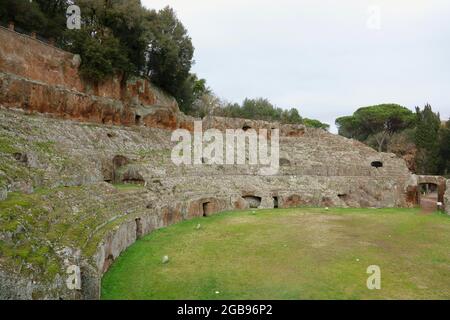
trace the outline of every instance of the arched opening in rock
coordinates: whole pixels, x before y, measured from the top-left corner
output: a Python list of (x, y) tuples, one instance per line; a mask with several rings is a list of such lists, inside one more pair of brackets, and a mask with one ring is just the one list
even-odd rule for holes
[(212, 214), (214, 209), (212, 203), (210, 202), (204, 202), (202, 205), (202, 215), (203, 217), (207, 217), (211, 215)]
[(420, 205), (422, 209), (426, 212), (433, 212), (437, 210), (438, 209), (437, 205), (438, 199), (438, 185), (433, 183), (423, 183), (419, 185), (420, 199)]
[(112, 184), (113, 182), (113, 170), (112, 165), (108, 163), (109, 164), (104, 163), (106, 164), (102, 164), (102, 169), (103, 181), (107, 183)]
[(253, 196), (244, 196), (243, 198), (246, 200), (250, 208), (251, 208), (255, 209), (260, 207), (262, 200), (262, 198), (261, 197)]
[(127, 157), (119, 155), (118, 155), (113, 158), (113, 162), (114, 168), (118, 168), (123, 166), (129, 164), (130, 161), (129, 160)]
[[(112, 182), (115, 183), (121, 182), (119, 181), (119, 175), (117, 172), (120, 168), (130, 163), (130, 161), (127, 157), (120, 155), (118, 155), (113, 158)], [(108, 180), (110, 179), (106, 179), (104, 180)]]
[(135, 118), (135, 125), (140, 125), (141, 123), (141, 119), (142, 119), (141, 115), (137, 115), (136, 113)]
[(372, 167), (378, 168), (382, 168), (383, 166), (383, 162), (379, 161), (373, 161), (371, 164)]
[(247, 131), (251, 129), (252, 129), (252, 127), (246, 124), (242, 127), (242, 130), (246, 132)]
[(137, 218), (135, 219), (136, 227), (136, 237), (138, 240), (141, 236), (142, 237), (143, 232), (142, 229), (142, 225), (141, 218)]
[(338, 194), (339, 199), (343, 200), (345, 203), (349, 198), (348, 194)]
[(280, 158), (280, 166), (291, 166), (291, 161), (285, 158)]
[(277, 209), (279, 208), (279, 200), (278, 196), (274, 196), (273, 198), (274, 208)]

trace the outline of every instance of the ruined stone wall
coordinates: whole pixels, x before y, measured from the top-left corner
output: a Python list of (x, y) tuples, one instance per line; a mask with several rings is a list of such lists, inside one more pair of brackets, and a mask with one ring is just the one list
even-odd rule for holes
[[(29, 37), (4, 28), (0, 26), (0, 39), (1, 43), (0, 52), (0, 69), (2, 72), (15, 75), (19, 77), (46, 84), (52, 86), (58, 86), (81, 92), (85, 92), (85, 86), (78, 73), (79, 60), (74, 57), (74, 55)], [(106, 86), (110, 88), (111, 84)]]
[(176, 101), (154, 86), (148, 80), (136, 78), (125, 81), (119, 76), (110, 79), (98, 85), (86, 81), (80, 76), (79, 69), (81, 61), (78, 55), (71, 54), (27, 36), (19, 34), (7, 29), (0, 27), (0, 88), (0, 103), (5, 107), (23, 109), (30, 112), (38, 112), (51, 114), (61, 117), (92, 122), (131, 125), (137, 123), (160, 128), (173, 129), (178, 127), (178, 107)]
[[(178, 128), (183, 128), (193, 132), (195, 119), (180, 113), (175, 99), (169, 96), (145, 79), (135, 78), (124, 81), (119, 75), (99, 84), (90, 83), (81, 77), (79, 71), (81, 60), (79, 56), (62, 50), (25, 35), (0, 27), (0, 95), (0, 104), (4, 107), (21, 109), (31, 112), (45, 113), (66, 119), (106, 124), (111, 124), (131, 126), (137, 124), (153, 127), (172, 130)], [(298, 137), (304, 135), (304, 125), (283, 125), (262, 121), (216, 117), (208, 117), (203, 120), (204, 129), (215, 128), (220, 130), (249, 128), (257, 130), (262, 129), (280, 129), (280, 136)]]
[(304, 135), (306, 129), (304, 125), (286, 124), (282, 124), (278, 123), (259, 120), (242, 119), (238, 118), (234, 118), (216, 117), (210, 116), (203, 119), (203, 130), (213, 129), (217, 129), (223, 132), (228, 129), (240, 129), (247, 130), (252, 129), (258, 131), (264, 129), (269, 131), (273, 129), (278, 129), (280, 132), (280, 136), (289, 137), (299, 137)]
[[(1, 298), (43, 298), (86, 299), (99, 297), (99, 285), (103, 274), (120, 254), (138, 238), (154, 230), (183, 220), (229, 210), (244, 209), (254, 207), (263, 208), (307, 206), (338, 207), (407, 207), (406, 190), (411, 178), (404, 162), (392, 154), (380, 153), (358, 142), (334, 135), (319, 129), (299, 127), (301, 136), (285, 136), (280, 139), (281, 169), (275, 176), (260, 176), (259, 166), (243, 165), (189, 165), (175, 166), (171, 160), (171, 151), (175, 143), (170, 140), (172, 132), (143, 126), (123, 127), (67, 121), (0, 108), (0, 187), (3, 191), (5, 208), (17, 217), (18, 228), (8, 232), (0, 232), (0, 241), (13, 251), (16, 244), (16, 232), (22, 232), (35, 248), (49, 245), (47, 237), (65, 226), (70, 226), (59, 239), (50, 241), (53, 261), (61, 267), (59, 273), (42, 278), (48, 268), (40, 269), (27, 260), (19, 273), (15, 260), (2, 259), (0, 268), (9, 280), (4, 282)], [(67, 263), (82, 266), (83, 290), (74, 292), (67, 289), (64, 280)], [(39, 218), (34, 225), (28, 217), (28, 207), (16, 207), (14, 198), (18, 195), (30, 200)], [(122, 191), (111, 182), (136, 185), (136, 189)], [(55, 215), (62, 218), (47, 225), (39, 222)], [(377, 168), (372, 166), (373, 161), (383, 162), (383, 167)], [(242, 124), (240, 120), (232, 119), (229, 124), (235, 123), (232, 128)], [(16, 193), (12, 199), (7, 195)]]
[[(155, 230), (184, 220), (236, 209), (308, 206), (337, 207), (405, 207), (414, 204), (406, 196), (411, 183), (411, 176), (403, 160), (390, 153), (379, 153), (359, 142), (300, 125), (284, 125), (262, 121), (208, 117), (202, 120), (203, 129), (280, 129), (280, 171), (274, 176), (262, 176), (258, 165), (175, 165), (171, 159), (171, 132), (165, 129), (185, 128), (192, 131), (195, 119), (179, 113), (176, 102), (143, 79), (130, 80), (125, 84), (119, 79), (113, 79), (99, 87), (90, 86), (78, 76), (78, 57), (32, 39), (0, 28), (0, 179), (0, 200), (6, 217), (14, 217), (13, 221), (0, 219), (0, 299), (98, 299), (101, 278), (118, 256), (138, 238)], [(66, 268), (71, 264), (80, 266), (82, 271), (82, 290), (69, 291), (65, 284)], [(44, 259), (33, 259), (34, 250), (47, 247), (47, 254), (38, 256)], [(17, 259), (16, 248), (27, 251)]]
[(450, 216), (450, 179), (448, 179), (446, 185), (446, 190), (444, 203), (445, 205), (446, 211)]

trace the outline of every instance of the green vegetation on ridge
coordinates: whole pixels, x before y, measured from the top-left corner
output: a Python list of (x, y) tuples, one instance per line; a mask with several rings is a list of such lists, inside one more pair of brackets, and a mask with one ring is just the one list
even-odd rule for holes
[[(169, 7), (158, 11), (145, 8), (139, 0), (33, 0), (0, 0), (0, 20), (4, 25), (13, 20), (17, 27), (28, 32), (34, 31), (43, 37), (55, 39), (57, 45), (68, 51), (79, 54), (81, 58), (80, 70), (85, 79), (94, 83), (100, 83), (118, 74), (123, 75), (125, 79), (135, 76), (147, 77), (157, 86), (176, 98), (181, 110), (187, 114), (196, 116), (215, 115), (298, 124), (327, 129), (329, 126), (318, 121), (300, 117), (297, 109), (284, 110), (274, 107), (265, 99), (246, 99), (242, 105), (234, 104), (223, 104), (218, 108), (211, 109), (211, 104), (207, 101), (216, 99), (211, 90), (207, 85), (205, 79), (199, 79), (191, 70), (194, 63), (194, 46), (186, 28), (176, 15), (175, 11)], [(66, 9), (73, 3), (81, 8), (81, 30), (67, 30), (66, 19)]]
[(23, 275), (31, 274), (38, 275), (43, 280), (52, 281), (57, 274), (64, 275), (62, 259), (58, 251), (68, 248), (73, 249), (79, 249), (84, 257), (91, 257), (97, 249), (99, 243), (104, 237), (106, 233), (122, 223), (126, 219), (133, 219), (133, 214), (123, 214), (130, 204), (113, 200), (126, 193), (138, 192), (139, 188), (117, 188), (113, 191), (98, 185), (77, 187), (65, 187), (49, 189), (35, 189), (33, 194), (28, 195), (19, 192), (9, 193), (8, 198), (0, 203), (0, 231), (4, 236), (0, 243), (0, 261), (3, 269), (15, 272), (19, 270)]
[(235, 118), (240, 118), (270, 121), (277, 121), (284, 124), (302, 124), (310, 127), (321, 128), (327, 130), (329, 129), (329, 125), (316, 120), (301, 117), (297, 109), (293, 108), (286, 110), (276, 107), (267, 100), (263, 98), (253, 99), (248, 99), (248, 98), (243, 101), (242, 105), (236, 104), (227, 104), (212, 111), (213, 115)]
[(412, 171), (419, 174), (442, 175), (448, 175), (450, 171), (450, 121), (445, 123), (441, 122), (440, 115), (433, 112), (432, 108), (428, 103), (422, 110), (418, 106), (415, 113), (404, 107), (394, 104), (383, 104), (358, 109), (350, 116), (341, 117), (336, 120), (340, 135), (361, 141), (381, 152), (392, 152), (401, 157), (407, 155), (413, 159), (409, 166)]

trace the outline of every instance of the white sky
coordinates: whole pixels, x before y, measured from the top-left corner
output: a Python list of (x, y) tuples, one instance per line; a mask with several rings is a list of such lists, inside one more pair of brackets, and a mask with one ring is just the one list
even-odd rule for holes
[[(217, 95), (231, 102), (241, 102), (245, 98), (265, 97), (279, 107), (286, 108), (297, 107), (302, 116), (319, 119), (332, 125), (337, 117), (350, 114), (360, 107), (382, 103), (399, 103), (412, 109), (429, 102), (435, 111), (440, 111), (442, 120), (450, 118), (450, 1), (445, 0), (213, 0), (141, 0), (147, 8), (160, 9), (168, 5), (175, 9), (180, 19), (187, 28), (195, 46), (195, 64), (193, 71), (206, 80)], [(381, 13), (381, 28), (377, 30), (367, 26), (371, 6), (378, 6)]]

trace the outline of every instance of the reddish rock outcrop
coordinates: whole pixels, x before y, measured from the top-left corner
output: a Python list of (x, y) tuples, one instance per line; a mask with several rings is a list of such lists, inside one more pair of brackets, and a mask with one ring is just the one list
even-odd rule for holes
[[(185, 115), (180, 112), (176, 101), (145, 79), (135, 78), (126, 80), (119, 76), (114, 77), (100, 84), (93, 84), (83, 79), (79, 72), (79, 67), (82, 62), (79, 56), (59, 49), (28, 36), (0, 27), (0, 89), (0, 105), (9, 108), (17, 108), (32, 112), (44, 113), (66, 119), (118, 125), (144, 125), (150, 127), (172, 130), (179, 128), (194, 131), (194, 120), (202, 121)], [(307, 129), (301, 125), (284, 125), (262, 121), (216, 117), (208, 117), (203, 119), (203, 130), (214, 128), (223, 131), (227, 129), (266, 129), (270, 135), (270, 129), (279, 129), (282, 137), (302, 137)]]
[(306, 204), (306, 202), (299, 196), (301, 195), (291, 195), (283, 199), (282, 207), (284, 208), (288, 208), (301, 206)]
[(0, 49), (0, 105), (10, 108), (19, 108), (31, 112), (45, 113), (65, 118), (99, 123), (129, 125), (142, 124), (152, 127), (167, 129), (174, 129), (178, 127), (178, 120), (179, 110), (175, 99), (155, 87), (147, 79), (133, 78), (126, 81), (120, 76), (114, 77), (100, 84), (93, 84), (83, 79), (79, 72), (80, 60), (79, 56), (64, 51), (35, 39), (4, 28), (0, 28), (0, 41), (2, 45)]

